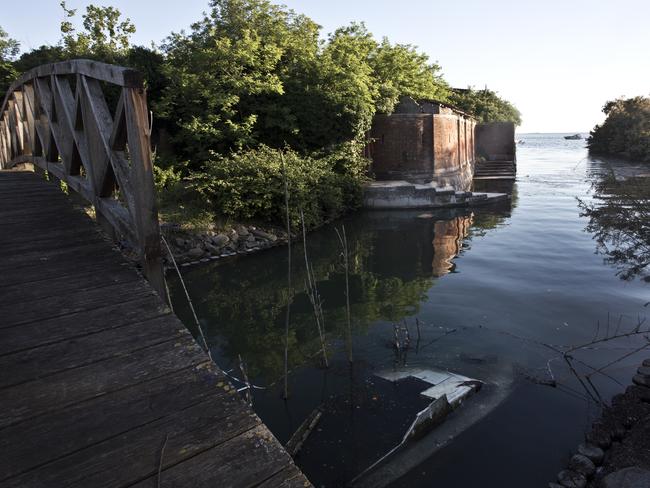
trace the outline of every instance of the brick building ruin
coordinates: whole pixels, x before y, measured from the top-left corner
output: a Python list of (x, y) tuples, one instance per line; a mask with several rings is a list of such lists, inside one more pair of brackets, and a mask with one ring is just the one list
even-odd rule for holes
[(376, 180), (401, 180), (418, 184), (432, 184), (438, 187), (450, 186), (457, 190), (467, 190), (471, 187), (475, 158), (475, 133), (476, 121), (472, 116), (441, 102), (423, 100), (416, 101), (409, 97), (403, 97), (392, 114), (376, 114), (370, 133), (371, 141), (367, 148), (367, 153), (372, 161), (371, 171)]

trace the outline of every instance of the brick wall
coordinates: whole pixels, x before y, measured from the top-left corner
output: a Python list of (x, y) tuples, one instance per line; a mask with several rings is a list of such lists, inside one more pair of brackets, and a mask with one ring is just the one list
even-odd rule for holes
[(370, 136), (373, 141), (368, 149), (373, 162), (372, 169), (376, 179), (405, 179), (409, 181), (430, 180), (433, 172), (433, 154), (432, 150), (433, 134), (432, 122), (434, 117), (430, 114), (393, 114), (388, 116), (384, 115), (377, 115), (374, 120)]
[(409, 104), (402, 104), (399, 112), (388, 115), (376, 115), (370, 134), (372, 141), (368, 146), (366, 154), (372, 159), (372, 174), (378, 180), (404, 180), (414, 183), (429, 183), (433, 181), (438, 187), (450, 185), (459, 190), (468, 190), (472, 178), (475, 155), (474, 139), (475, 121), (459, 114), (447, 107), (440, 108), (435, 104), (422, 104), (420, 113), (404, 113), (405, 110), (415, 110)]
[(434, 134), (433, 155), (435, 162), (435, 168), (436, 172), (453, 169), (459, 167), (458, 136), (458, 117), (451, 115), (441, 115), (434, 115)]

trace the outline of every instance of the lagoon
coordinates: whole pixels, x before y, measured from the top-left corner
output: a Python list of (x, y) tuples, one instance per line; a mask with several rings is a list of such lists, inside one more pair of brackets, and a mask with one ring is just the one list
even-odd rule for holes
[[(241, 386), (240, 355), (253, 388), (253, 408), (283, 444), (316, 407), (322, 410), (322, 418), (296, 457), (296, 463), (316, 486), (341, 487), (397, 443), (417, 411), (426, 406), (417, 380), (394, 384), (377, 377), (378, 372), (408, 368), (432, 368), (448, 370), (485, 381), (487, 386), (468, 401), (481, 401), (481, 395), (501, 395), (481, 419), (470, 425), (462, 424), (451, 440), (404, 475), (385, 480), (395, 486), (495, 487), (544, 486), (562, 469), (600, 409), (598, 396), (605, 402), (628, 384), (644, 353), (631, 355), (607, 368), (607, 375), (591, 376), (595, 389), (584, 389), (584, 373), (613, 361), (640, 345), (641, 337), (580, 351), (577, 377), (548, 345), (561, 346), (586, 343), (614, 330), (634, 327), (646, 314), (650, 285), (640, 280), (623, 281), (597, 250), (579, 206), (579, 198), (589, 203), (595, 197), (593, 184), (608, 172), (608, 163), (589, 159), (583, 141), (565, 140), (562, 134), (518, 134), (518, 172), (510, 203), (490, 207), (438, 211), (359, 212), (307, 235), (307, 251), (323, 303), (329, 367), (324, 369), (314, 315), (305, 290), (305, 268), (302, 242), (294, 243), (292, 260), (295, 295), (290, 308), (288, 400), (283, 399), (285, 317), (290, 295), (287, 285), (287, 250), (281, 246), (252, 255), (183, 269), (183, 275), (216, 362)], [(344, 266), (336, 230), (344, 227), (348, 240), (353, 363), (348, 361)], [(171, 276), (170, 287), (175, 311), (194, 333), (193, 320), (178, 281)], [(403, 343), (408, 328), (409, 349), (395, 349), (396, 325)], [(462, 417), (464, 404), (453, 416)]]

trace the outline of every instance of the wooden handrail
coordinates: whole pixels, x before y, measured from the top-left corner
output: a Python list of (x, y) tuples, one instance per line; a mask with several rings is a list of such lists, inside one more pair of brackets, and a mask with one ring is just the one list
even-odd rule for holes
[[(23, 74), (10, 86), (0, 109), (0, 168), (5, 169), (24, 162), (30, 162), (56, 176), (94, 206), (98, 222), (114, 237), (126, 240), (138, 251), (145, 275), (157, 292), (166, 300), (157, 208), (154, 187), (149, 114), (141, 75), (132, 69), (86, 60), (72, 60), (37, 67)], [(104, 95), (103, 84), (116, 86), (117, 104), (111, 111)]]

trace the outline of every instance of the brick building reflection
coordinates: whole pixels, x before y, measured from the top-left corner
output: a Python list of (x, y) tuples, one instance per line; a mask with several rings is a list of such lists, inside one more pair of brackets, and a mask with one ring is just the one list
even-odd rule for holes
[(472, 225), (473, 215), (456, 217), (449, 220), (439, 220), (434, 223), (434, 235), (432, 243), (433, 250), (432, 267), (432, 275), (435, 277), (441, 277), (453, 271), (455, 267), (453, 260), (462, 250), (463, 240), (468, 236), (470, 227)]

